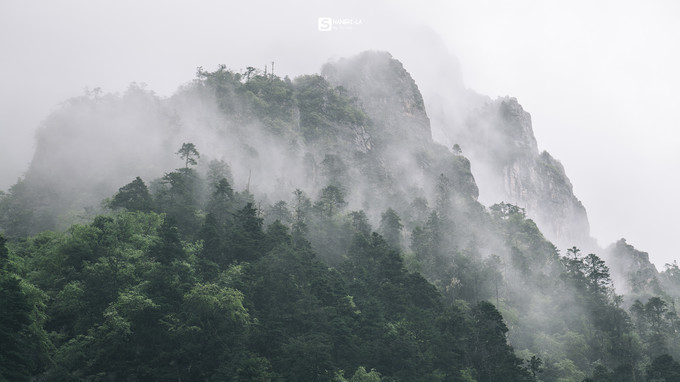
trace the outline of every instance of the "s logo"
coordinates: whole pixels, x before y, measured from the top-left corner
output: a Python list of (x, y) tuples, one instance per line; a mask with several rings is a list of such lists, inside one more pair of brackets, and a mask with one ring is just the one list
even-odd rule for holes
[(332, 19), (329, 17), (322, 17), (318, 18), (318, 30), (321, 31), (331, 31), (332, 29)]

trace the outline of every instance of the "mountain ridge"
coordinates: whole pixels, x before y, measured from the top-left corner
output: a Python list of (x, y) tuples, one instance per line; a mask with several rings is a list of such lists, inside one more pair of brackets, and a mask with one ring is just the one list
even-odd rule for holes
[[(97, 265), (109, 242), (102, 241), (94, 251), (80, 245), (127, 219), (148, 219), (159, 236), (127, 260), (138, 261), (139, 253), (164, 266), (197, 266), (195, 272), (209, 276), (254, 262), (271, 274), (276, 271), (260, 259), (287, 266), (283, 258), (315, 259), (323, 272), (353, 266), (378, 292), (395, 277), (411, 280), (453, 309), (480, 310), (495, 323), (497, 342), (509, 341), (525, 363), (533, 365), (534, 380), (543, 359), (543, 380), (581, 380), (600, 371), (614, 378), (632, 378), (654, 358), (675, 351), (672, 332), (662, 344), (648, 326), (650, 314), (660, 306), (670, 307), (677, 297), (674, 271), (659, 273), (648, 268), (648, 258), (623, 242), (610, 252), (625, 259), (610, 267), (588, 248), (587, 217), (560, 162), (538, 148), (529, 116), (516, 99), (507, 97), (493, 100), (470, 93), (469, 113), (454, 103), (448, 129), (460, 145), (448, 147), (432, 140), (432, 120), (417, 84), (401, 63), (386, 52), (371, 52), (325, 64), (320, 74), (303, 75), (292, 80), (249, 69), (241, 74), (221, 66), (212, 72), (199, 68), (195, 79), (164, 100), (136, 84), (123, 95), (88, 94), (74, 99), (47, 120), (39, 135), (39, 152), (26, 177), (0, 198), (0, 228), (16, 242), (15, 252), (22, 255), (22, 236), (32, 244), (50, 235), (41, 231), (68, 228), (65, 234), (53, 233), (69, 246), (63, 248), (66, 267), (77, 271)], [(616, 282), (627, 283), (647, 266), (649, 272), (640, 279), (648, 284), (624, 299), (617, 295)], [(300, 253), (275, 252), (269, 241), (291, 243)], [(134, 192), (150, 211), (137, 211), (125, 201)], [(399, 322), (387, 322), (390, 335), (401, 331)], [(627, 354), (639, 354), (634, 369)], [(383, 278), (374, 281), (364, 266)], [(672, 325), (672, 316), (663, 316), (663, 325)], [(550, 234), (567, 243), (551, 242)], [(523, 361), (508, 359), (513, 368)], [(439, 115), (433, 118), (440, 123), (447, 120)], [(394, 374), (394, 364), (384, 364)]]

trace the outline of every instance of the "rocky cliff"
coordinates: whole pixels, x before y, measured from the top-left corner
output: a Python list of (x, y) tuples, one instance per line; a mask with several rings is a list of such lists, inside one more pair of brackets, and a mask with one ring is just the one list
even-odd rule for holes
[(479, 194), (476, 182), (470, 170), (470, 161), (461, 155), (454, 155), (451, 150), (433, 141), (429, 117), (426, 111), (422, 95), (415, 81), (399, 60), (395, 59), (388, 52), (368, 51), (353, 57), (324, 64), (321, 74), (332, 84), (347, 90), (349, 94), (357, 98), (358, 103), (371, 119), (372, 123), (368, 131), (372, 141), (375, 143), (374, 152), (393, 186), (420, 188), (431, 191), (436, 187), (433, 183), (439, 175), (444, 175), (459, 193), (476, 200)]
[(371, 116), (376, 125), (373, 133), (379, 136), (379, 140), (386, 143), (419, 142), (432, 142), (430, 122), (425, 109), (422, 95), (416, 83), (408, 72), (404, 68), (401, 62), (395, 59), (388, 52), (368, 51), (356, 56), (328, 63), (323, 66), (321, 73), (330, 83), (344, 88), (351, 94), (358, 96), (361, 104), (366, 113)]
[(503, 201), (517, 205), (525, 209), (530, 218), (534, 219), (545, 235), (560, 248), (564, 249), (575, 245), (591, 250), (596, 246), (590, 235), (587, 214), (583, 205), (574, 194), (572, 185), (561, 163), (545, 151), (540, 152), (533, 132), (531, 116), (519, 103), (515, 98), (505, 97), (492, 100), (472, 94), (478, 106), (461, 119), (463, 123), (453, 123), (449, 126), (451, 139), (460, 145), (464, 153), (472, 160), (474, 173), (481, 190), (481, 201), (487, 204)]
[(604, 256), (608, 264), (618, 292), (624, 294), (627, 303), (630, 304), (636, 299), (646, 301), (649, 297), (662, 294), (662, 290), (659, 278), (659, 273), (655, 266), (650, 262), (648, 253), (639, 250), (627, 243), (625, 239), (621, 239), (606, 248)]

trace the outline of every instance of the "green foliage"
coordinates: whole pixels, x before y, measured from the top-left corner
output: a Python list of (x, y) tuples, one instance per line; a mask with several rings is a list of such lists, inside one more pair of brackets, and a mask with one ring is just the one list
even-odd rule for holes
[(306, 75), (296, 78), (293, 84), (300, 112), (300, 125), (304, 138), (308, 141), (315, 141), (327, 138), (331, 138), (343, 133), (343, 126), (351, 127), (365, 125), (369, 123), (367, 116), (356, 104), (356, 99), (351, 98), (343, 88), (339, 87), (334, 88), (322, 77), (318, 75)]
[(526, 214), (524, 209), (514, 205), (502, 202), (493, 205), (489, 208), (495, 218), (496, 217), (498, 219), (507, 220), (514, 216), (518, 216), (521, 218), (525, 218)]
[(291, 226), (291, 237), (294, 247), (309, 247), (309, 242), (307, 239), (307, 235), (309, 231), (309, 223), (312, 206), (311, 200), (307, 197), (303, 191), (297, 189), (293, 192), (294, 196), (293, 222)]
[[(30, 338), (29, 327), (31, 323), (31, 307), (26, 296), (22, 290), (19, 279), (1, 271), (0, 276), (0, 320), (0, 366), (0, 380), (7, 381), (30, 381), (32, 368), (30, 356)], [(1, 244), (0, 249), (5, 247)]]
[(44, 328), (45, 318), (45, 304), (47, 297), (44, 292), (33, 285), (23, 280), (14, 273), (15, 270), (10, 261), (10, 255), (4, 236), (0, 233), (0, 370), (0, 381), (27, 381), (41, 370), (42, 365), (48, 360), (47, 354), (51, 345)]
[[(469, 162), (457, 145), (452, 150), (423, 141), (409, 142), (397, 158), (385, 154), (388, 141), (400, 135), (398, 113), (373, 125), (358, 100), (322, 76), (301, 76), (293, 82), (249, 68), (240, 74), (221, 66), (212, 73), (198, 69), (197, 78), (187, 89), (214, 101), (227, 121), (216, 128), (234, 134), (236, 150), (262, 137), (248, 130), (262, 125), (269, 134), (262, 141), (284, 142), (304, 164), (301, 172), (310, 179), (299, 186), (316, 196), (314, 201), (298, 188), (288, 201), (270, 201), (286, 189), (263, 195), (249, 189), (236, 193), (230, 167), (220, 160), (198, 167), (199, 152), (193, 143), (184, 143), (177, 153), (186, 165), (146, 185), (139, 177), (119, 189), (109, 201), (110, 215), (93, 217), (60, 233), (44, 232), (22, 239), (18, 237), (54, 226), (46, 190), (22, 180), (0, 198), (0, 225), (12, 240), (7, 251), (1, 238), (2, 302), (17, 308), (3, 312), (1, 373), (6, 379), (67, 380), (149, 380), (490, 381), (573, 380), (618, 381), (673, 378), (678, 364), (669, 357), (678, 355), (677, 320), (673, 297), (680, 288), (678, 265), (670, 265), (655, 285), (647, 272), (636, 279), (643, 286), (629, 316), (614, 291), (609, 268), (601, 258), (572, 247), (563, 258), (521, 208), (504, 202), (486, 209), (476, 201), (477, 192)], [(543, 154), (539, 171), (564, 179), (562, 165)], [(416, 93), (408, 113), (423, 112), (423, 101)], [(398, 98), (381, 88), (375, 102), (391, 102)], [(262, 146), (247, 147), (255, 162)], [(391, 61), (384, 73), (403, 70)], [(410, 81), (397, 81), (395, 87), (413, 86)], [(347, 212), (347, 205), (366, 209)], [(675, 292), (667, 294), (653, 285)], [(290, 179), (276, 179), (282, 186)]]
[(231, 169), (229, 165), (223, 161), (212, 160), (208, 163), (208, 167), (206, 177), (210, 186), (214, 187), (218, 184), (221, 179), (226, 179), (229, 183), (233, 183), (233, 178), (231, 173)]
[(416, 256), (423, 268), (423, 273), (436, 280), (445, 278), (444, 272), (448, 269), (442, 241), (441, 219), (436, 211), (432, 211), (424, 227), (416, 227), (412, 233), (412, 242), (411, 246), (416, 254)]
[(337, 213), (347, 204), (344, 198), (344, 193), (340, 187), (333, 185), (329, 185), (321, 190), (319, 200), (315, 203), (314, 208), (319, 211), (320, 216), (326, 219), (330, 219)]
[(279, 201), (272, 205), (266, 213), (266, 221), (270, 221), (268, 222), (271, 223), (275, 221), (278, 221), (284, 224), (288, 225), (292, 224), (293, 220), (293, 215), (290, 210), (287, 202), (283, 201)]
[(165, 219), (159, 228), (158, 233), (158, 241), (150, 248), (149, 253), (150, 257), (159, 263), (167, 265), (177, 260), (184, 260), (185, 255), (177, 230), (172, 219)]
[(219, 65), (218, 69), (213, 72), (206, 71), (201, 67), (197, 68), (196, 81), (196, 85), (201, 88), (213, 93), (217, 101), (220, 108), (227, 113), (233, 113), (239, 110), (236, 102), (235, 89), (241, 86), (240, 79), (240, 75), (226, 69), (226, 65)]
[(130, 211), (150, 212), (153, 208), (153, 202), (147, 186), (140, 177), (136, 177), (132, 182), (120, 188), (110, 201), (109, 206), (114, 209), (119, 208), (124, 208)]
[(240, 261), (252, 262), (261, 256), (264, 242), (265, 235), (263, 231), (263, 219), (258, 216), (258, 212), (250, 202), (244, 208), (236, 212), (235, 223), (230, 235), (231, 243), (231, 253), (235, 260)]
[(336, 376), (335, 381), (340, 382), (378, 382), (382, 381), (380, 374), (374, 368), (369, 372), (366, 371), (365, 367), (359, 366), (355, 372), (349, 380), (345, 378), (342, 374)]
[(246, 101), (247, 112), (261, 120), (267, 129), (276, 134), (281, 134), (288, 133), (289, 126), (293, 123), (296, 101), (293, 84), (289, 80), (285, 80), (275, 76), (270, 76), (256, 75), (248, 80), (237, 88), (237, 93), (241, 95)]
[[(2, 349), (23, 355), (3, 364), (12, 379), (39, 377), (45, 381), (118, 379), (155, 380), (319, 380), (379, 381), (388, 380), (467, 380), (490, 381), (501, 373), (512, 380), (523, 380), (530, 373), (522, 368), (505, 339), (506, 328), (499, 313), (483, 304), (476, 308), (446, 303), (435, 287), (419, 275), (407, 271), (397, 247), (373, 231), (363, 210), (342, 215), (343, 195), (336, 186), (327, 187), (314, 207), (302, 191), (296, 191), (291, 213), (285, 204), (275, 204), (286, 223), (276, 219), (264, 230), (260, 212), (250, 203), (236, 209), (236, 196), (225, 177), (217, 180), (199, 229), (189, 220), (184, 233), (177, 228), (173, 216), (127, 209), (108, 216), (99, 216), (90, 224), (73, 226), (66, 234), (44, 233), (17, 244), (20, 272), (37, 286), (19, 288), (17, 279), (6, 278), (8, 287), (2, 287), (3, 296), (12, 295), (16, 320), (8, 317), (3, 323), (25, 329), (2, 330), (3, 342), (18, 345)], [(348, 240), (337, 247), (345, 253), (334, 261), (338, 268), (330, 268), (316, 257), (306, 237), (313, 233), (319, 243), (340, 234)], [(387, 209), (382, 229), (396, 241), (402, 226), (395, 210)], [(0, 256), (4, 268), (15, 262), (3, 246)], [(192, 231), (199, 231), (199, 241), (190, 241)], [(340, 370), (356, 370), (348, 380)], [(15, 348), (31, 350), (24, 353), (13, 352)], [(36, 357), (41, 351), (50, 357)], [(315, 223), (309, 231), (306, 222)], [(177, 176), (191, 175), (180, 171)]]
[(347, 95), (342, 88), (334, 88), (320, 75), (297, 77), (294, 82), (274, 75), (265, 75), (251, 66), (242, 74), (227, 70), (225, 66), (221, 66), (214, 72), (208, 72), (199, 67), (197, 75), (197, 85), (213, 93), (221, 109), (239, 122), (244, 123), (261, 122), (266, 130), (276, 135), (290, 136), (295, 134), (298, 117), (303, 139), (313, 141), (351, 132), (353, 127), (362, 126), (368, 123), (368, 119), (362, 110), (356, 106), (356, 100)]
[(380, 229), (382, 234), (385, 239), (393, 248), (397, 249), (401, 249), (401, 231), (404, 225), (401, 223), (401, 219), (397, 214), (392, 208), (388, 208), (381, 216)]
[(660, 381), (680, 381), (680, 364), (667, 354), (657, 356), (647, 368), (647, 380), (651, 382)]
[(644, 304), (638, 300), (635, 301), (630, 310), (634, 323), (647, 350), (651, 357), (655, 357), (660, 356), (669, 352), (671, 341), (677, 338), (675, 334), (675, 328), (677, 324), (677, 315), (668, 303), (659, 297), (652, 297)]
[(196, 234), (199, 221), (198, 217), (196, 216), (201, 204), (200, 195), (201, 197), (202, 180), (195, 170), (186, 168), (165, 174), (161, 180), (160, 188), (155, 192), (154, 199), (159, 211), (167, 214), (175, 221), (180, 232), (185, 235), (192, 236)]
[(53, 193), (51, 190), (38, 187), (25, 179), (20, 179), (17, 183), (10, 187), (9, 192), (0, 196), (0, 228), (9, 237), (21, 237), (36, 233), (53, 228), (56, 223), (55, 217), (52, 213), (53, 206), (47, 205), (47, 200), (52, 199)]
[(492, 304), (482, 300), (471, 312), (476, 324), (471, 339), (473, 352), (469, 356), (478, 373), (478, 380), (483, 381), (496, 381), (500, 380), (513, 381), (528, 381), (532, 379), (528, 371), (521, 368), (521, 360), (514, 355), (506, 341), (505, 336), (508, 330), (501, 315)]
[(4, 236), (0, 233), (0, 272), (6, 271), (9, 264), (9, 252), (5, 244), (6, 244), (7, 241)]

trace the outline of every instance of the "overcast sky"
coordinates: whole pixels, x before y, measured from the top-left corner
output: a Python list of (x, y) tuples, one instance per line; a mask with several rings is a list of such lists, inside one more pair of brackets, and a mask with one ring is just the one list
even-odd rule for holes
[[(427, 49), (446, 50), (458, 58), (465, 86), (491, 97), (513, 95), (532, 116), (539, 147), (548, 151), (563, 163), (576, 193), (588, 210), (593, 236), (604, 246), (622, 237), (648, 253), (658, 267), (680, 257), (675, 238), (680, 236), (680, 170), (680, 1), (450, 1), (446, 2), (366, 1), (192, 1), (0, 0), (0, 189), (7, 189), (26, 169), (33, 152), (35, 128), (65, 99), (82, 94), (84, 88), (100, 87), (107, 92), (123, 92), (132, 81), (143, 83), (163, 97), (193, 78), (197, 66), (212, 69), (222, 63), (235, 70), (251, 65), (261, 67), (275, 60), (277, 74), (294, 76), (318, 71), (323, 62), (369, 49), (387, 50), (403, 62), (417, 82), (428, 74), (428, 63), (421, 58)], [(362, 22), (348, 30), (318, 31), (318, 17), (347, 18)]]

